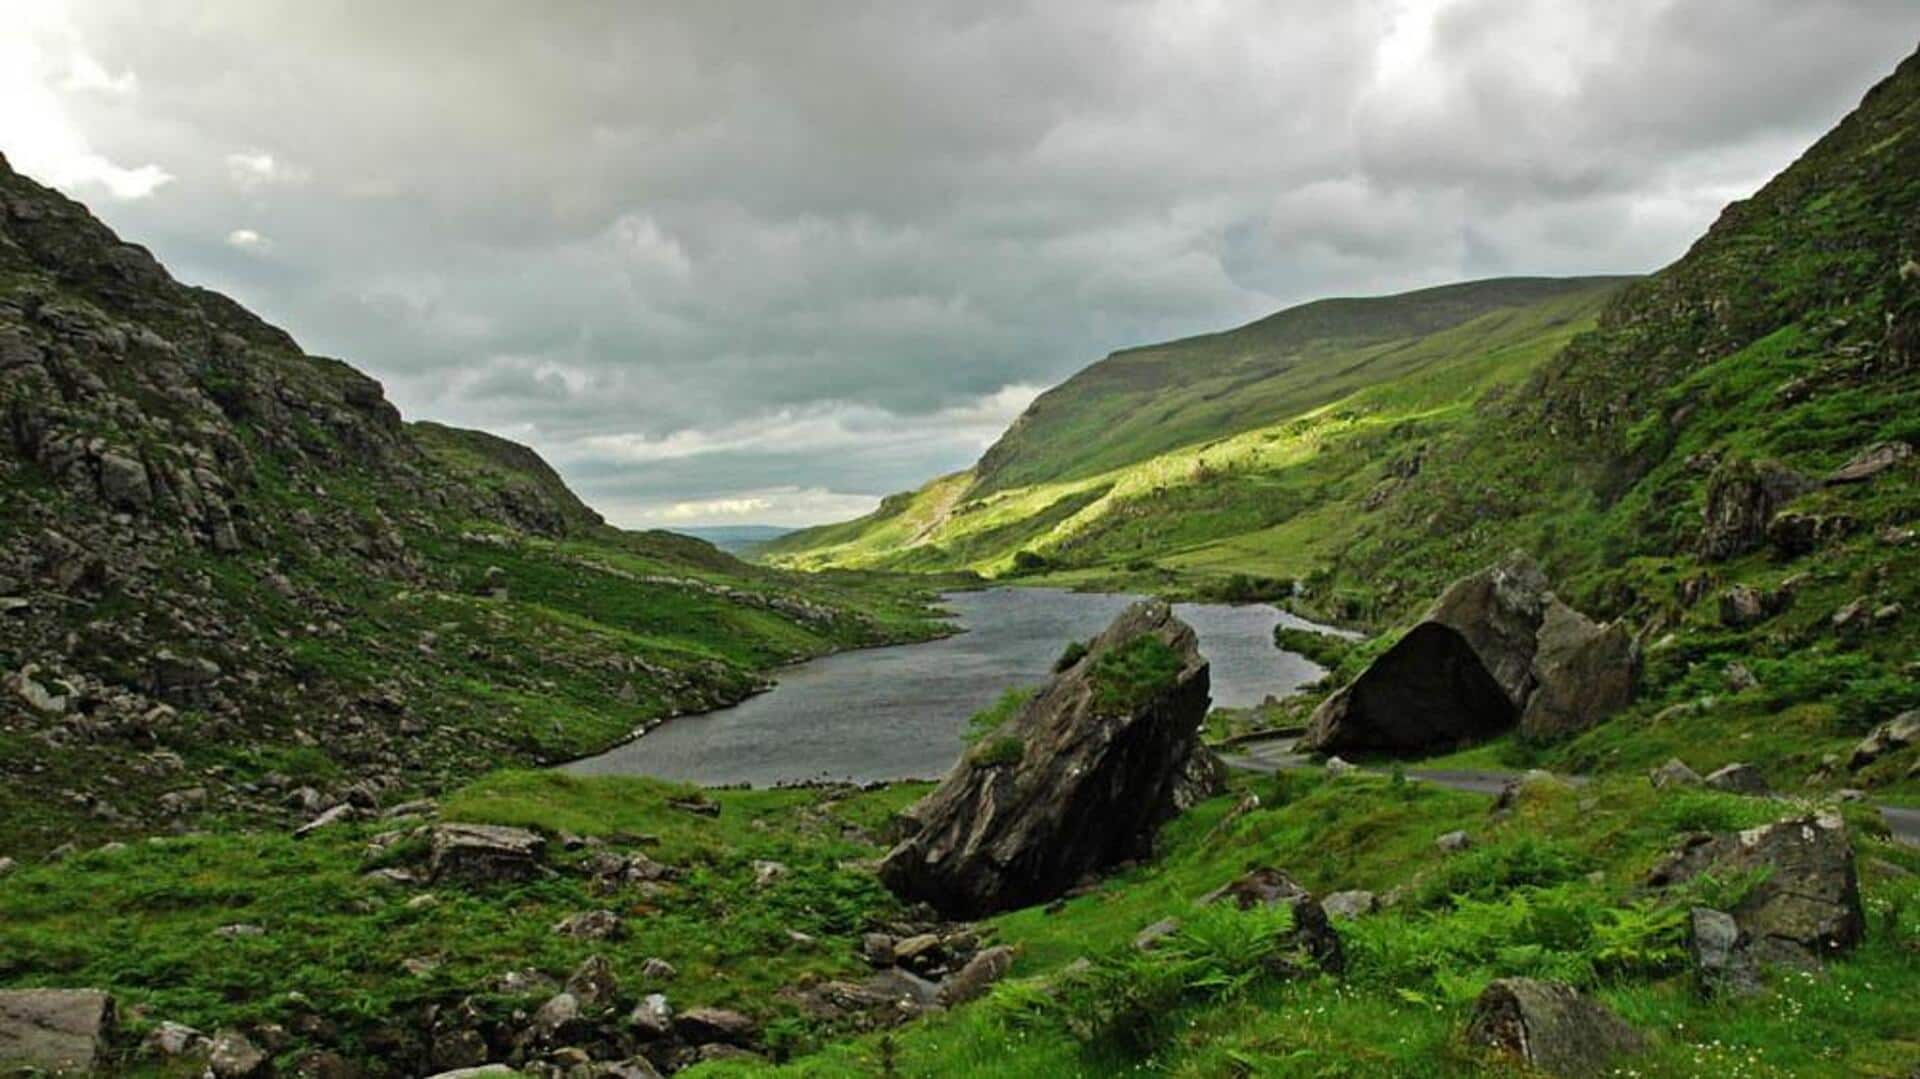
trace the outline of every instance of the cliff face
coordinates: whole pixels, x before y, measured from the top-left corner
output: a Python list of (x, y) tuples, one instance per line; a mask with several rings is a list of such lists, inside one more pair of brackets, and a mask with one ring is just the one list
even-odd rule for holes
[[(377, 382), (340, 361), (304, 354), (290, 337), (219, 294), (177, 283), (144, 248), (120, 240), (81, 205), (14, 172), (0, 159), (0, 736), (0, 815), (49, 825), (77, 813), (106, 827), (221, 808), (292, 812), (356, 783), (389, 788), (595, 749), (661, 715), (734, 699), (752, 689), (765, 665), (878, 636), (877, 619), (851, 614), (821, 588), (746, 567), (692, 540), (614, 532), (532, 450), (486, 434), (402, 421)], [(769, 626), (760, 610), (803, 612)]]

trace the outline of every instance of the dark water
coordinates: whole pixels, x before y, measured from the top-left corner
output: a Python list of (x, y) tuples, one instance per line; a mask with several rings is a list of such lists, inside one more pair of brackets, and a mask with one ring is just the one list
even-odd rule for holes
[[(866, 781), (939, 777), (957, 760), (967, 719), (1011, 687), (1042, 682), (1067, 641), (1094, 636), (1136, 596), (1027, 589), (956, 593), (945, 600), (968, 632), (938, 641), (836, 654), (783, 670), (775, 689), (726, 710), (673, 720), (632, 742), (566, 767), (577, 774), (647, 775), (706, 784), (750, 783), (759, 786), (818, 779)], [(1267, 606), (1178, 604), (1175, 611), (1197, 631), (1201, 648), (1210, 662), (1214, 705), (1244, 708), (1313, 680), (1322, 672), (1304, 658), (1274, 648), (1272, 632), (1276, 624), (1310, 625)]]

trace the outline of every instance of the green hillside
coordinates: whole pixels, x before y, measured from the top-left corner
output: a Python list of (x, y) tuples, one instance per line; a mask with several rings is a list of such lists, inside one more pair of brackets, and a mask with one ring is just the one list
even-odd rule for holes
[[(1459, 423), (1486, 390), (1522, 378), (1588, 327), (1622, 279), (1496, 280), (1377, 299), (1307, 304), (1230, 333), (1116, 355), (1045, 395), (971, 471), (941, 478), (915, 493), (891, 497), (867, 519), (798, 532), (762, 549), (774, 562), (808, 568), (839, 565), (1008, 572), (1018, 551), (1044, 558), (1052, 569), (1119, 573), (1144, 558), (1205, 572), (1305, 572), (1292, 538), (1263, 535), (1328, 501), (1328, 492), (1366, 483), (1379, 441), (1391, 431), (1438, 429)], [(1008, 486), (1007, 475), (1037, 468), (1043, 459), (1071, 459), (1061, 474), (1036, 482)], [(1459, 321), (1417, 336), (1400, 336), (1447, 317)], [(1106, 457), (1125, 462), (1082, 475)]]
[(984, 494), (1027, 484), (1092, 476), (1196, 441), (1238, 433), (1330, 403), (1362, 387), (1388, 381), (1442, 359), (1434, 350), (1421, 348), (1425, 338), (1476, 321), (1477, 333), (1451, 339), (1445, 347), (1471, 346), (1475, 335), (1500, 333), (1503, 321), (1536, 304), (1611, 288), (1624, 278), (1503, 278), (1443, 286), (1391, 296), (1321, 300), (1290, 308), (1237, 329), (1114, 353), (1041, 396), (980, 459), (973, 493)]

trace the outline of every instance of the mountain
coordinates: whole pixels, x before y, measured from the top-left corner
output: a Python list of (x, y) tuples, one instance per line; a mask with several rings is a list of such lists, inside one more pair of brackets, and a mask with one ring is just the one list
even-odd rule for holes
[(889, 497), (866, 519), (794, 532), (758, 552), (776, 563), (805, 567), (853, 565), (907, 569), (962, 568), (1004, 574), (1021, 551), (1033, 566), (1121, 568), (1144, 559), (1217, 567), (1223, 548), (1252, 544), (1251, 564), (1271, 575), (1260, 534), (1326, 501), (1326, 491), (1369, 470), (1374, 444), (1387, 429), (1444, 425), (1466, 412), (1485, 390), (1532, 370), (1592, 323), (1605, 302), (1627, 278), (1495, 279), (1384, 297), (1321, 301), (1292, 308), (1236, 330), (1116, 353), (1041, 396), (971, 470), (935, 480), (918, 491)]
[(1449, 285), (1390, 296), (1328, 299), (1295, 306), (1233, 330), (1116, 352), (1041, 395), (977, 463), (970, 495), (979, 496), (1031, 483), (1085, 478), (1195, 442), (1238, 434), (1343, 398), (1358, 388), (1403, 377), (1445, 359), (1422, 340), (1473, 322), (1478, 325), (1445, 345), (1471, 344), (1480, 334), (1496, 333), (1522, 310), (1544, 302), (1604, 292), (1627, 279), (1601, 278), (1504, 278)]
[(831, 649), (925, 635), (932, 627), (912, 589), (852, 578), (801, 577), (748, 566), (694, 538), (611, 529), (530, 449), (481, 432), (403, 421), (375, 381), (337, 360), (304, 354), (290, 337), (221, 295), (175, 282), (144, 248), (123, 242), (78, 204), (17, 174), (0, 159), (0, 522), (0, 820), (0, 849), (43, 849), (61, 841), (223, 816), (283, 818), (358, 790), (428, 790), (501, 765), (557, 760), (604, 748), (662, 717), (736, 700), (760, 687), (772, 666)]

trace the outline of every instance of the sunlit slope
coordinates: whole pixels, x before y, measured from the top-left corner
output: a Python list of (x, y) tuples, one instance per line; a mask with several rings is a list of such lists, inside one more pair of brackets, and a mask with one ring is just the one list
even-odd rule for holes
[[(1199, 441), (1243, 432), (1303, 413), (1452, 354), (1420, 347), (1435, 335), (1477, 320), (1618, 284), (1620, 279), (1529, 277), (1472, 281), (1388, 296), (1325, 299), (1293, 307), (1236, 329), (1116, 352), (1042, 395), (990, 449), (976, 467), (975, 493), (983, 494), (1040, 482), (1087, 478)], [(1475, 335), (1447, 340), (1443, 347), (1455, 348)]]
[[(1385, 433), (1450, 428), (1490, 389), (1525, 377), (1592, 322), (1619, 279), (1584, 279), (1579, 286), (1521, 307), (1503, 307), (1420, 337), (1315, 352), (1312, 365), (1347, 390), (1290, 412), (1281, 402), (1290, 396), (1312, 400), (1294, 367), (1239, 390), (1237, 397), (1259, 401), (1271, 418), (1241, 431), (1231, 429), (1237, 398), (1202, 389), (1221, 380), (1194, 375), (1163, 394), (1184, 421), (1210, 413), (1223, 428), (1097, 472), (987, 490), (974, 472), (950, 474), (911, 494), (894, 496), (865, 519), (798, 532), (768, 547), (766, 558), (795, 567), (882, 566), (903, 569), (967, 568), (995, 575), (1042, 558), (1053, 571), (1142, 572), (1149, 562), (1219, 573), (1279, 573), (1306, 552), (1299, 542), (1336, 543), (1340, 498), (1362, 499), (1391, 473), (1395, 463), (1376, 459), (1375, 448)], [(1460, 286), (1480, 292), (1567, 285), (1531, 280)], [(1304, 520), (1316, 522), (1304, 538), (1291, 535)], [(1190, 349), (1187, 342), (1160, 350)]]

